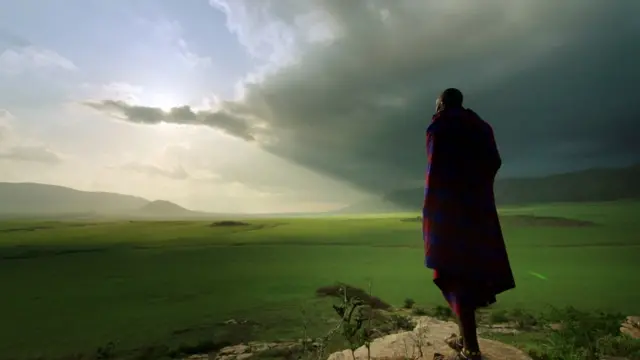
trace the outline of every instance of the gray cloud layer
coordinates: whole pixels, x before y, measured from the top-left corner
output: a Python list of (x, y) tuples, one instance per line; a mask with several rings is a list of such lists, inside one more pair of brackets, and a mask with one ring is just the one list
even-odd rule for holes
[[(497, 1), (467, 2), (381, 2), (317, 1), (315, 6), (331, 16), (338, 38), (331, 43), (306, 47), (294, 65), (283, 68), (261, 81), (248, 84), (243, 101), (225, 103), (218, 112), (195, 112), (186, 106), (169, 112), (110, 100), (86, 104), (132, 122), (153, 124), (160, 122), (207, 125), (243, 139), (257, 142), (267, 151), (333, 177), (344, 179), (369, 191), (382, 192), (419, 182), (423, 175), (424, 157), (424, 130), (432, 114), (435, 96), (445, 87), (456, 86), (465, 92), (467, 104), (493, 124), (503, 154), (506, 174), (544, 173), (605, 164), (640, 161), (640, 143), (634, 136), (640, 132), (640, 103), (634, 97), (636, 83), (640, 83), (640, 57), (639, 24), (640, 2), (632, 0), (602, 1), (581, 0), (553, 1)], [(285, 22), (296, 18), (282, 7), (272, 11), (272, 15)]]
[(63, 161), (63, 160), (58, 154), (47, 148), (42, 146), (15, 146), (8, 149), (0, 151), (0, 159), (24, 161), (52, 164), (57, 164)]
[(120, 167), (123, 169), (128, 170), (148, 175), (157, 176), (163, 177), (175, 180), (185, 180), (189, 178), (189, 175), (186, 171), (182, 166), (178, 166), (172, 169), (165, 169), (154, 165), (131, 162)]

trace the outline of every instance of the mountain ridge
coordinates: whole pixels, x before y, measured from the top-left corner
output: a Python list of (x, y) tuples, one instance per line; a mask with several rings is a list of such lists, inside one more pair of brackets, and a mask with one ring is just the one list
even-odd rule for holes
[(0, 182), (0, 218), (28, 218), (39, 217), (59, 219), (72, 219), (101, 217), (112, 218), (148, 219), (209, 219), (231, 214), (212, 213), (192, 210), (167, 200), (150, 200), (139, 196), (101, 191), (89, 191), (76, 189), (59, 185), (30, 182)]
[[(138, 196), (100, 191), (86, 191), (58, 185), (29, 182), (0, 182), (0, 216), (40, 216), (76, 214), (85, 216), (112, 215), (140, 218), (204, 218), (224, 215), (191, 210), (166, 200), (151, 200)], [(640, 163), (632, 166), (617, 168), (596, 168), (537, 177), (504, 178), (496, 180), (495, 186), (496, 201), (499, 206), (565, 202), (592, 202), (631, 199), (640, 199)], [(326, 214), (383, 213), (387, 212), (416, 211), (420, 210), (424, 189), (420, 187), (393, 191), (378, 197), (372, 197)], [(248, 214), (235, 214), (239, 216), (251, 216)], [(289, 214), (289, 216), (297, 216), (301, 214)], [(274, 216), (265, 214), (255, 216)]]
[(33, 182), (0, 182), (0, 214), (38, 214), (61, 213), (123, 212), (135, 210), (147, 204), (149, 200), (138, 196), (107, 192), (95, 191), (85, 191), (59, 185), (37, 183)]
[[(610, 168), (594, 168), (536, 177), (516, 177), (497, 179), (494, 188), (497, 206), (525, 205), (547, 203), (574, 202), (593, 202), (635, 199), (640, 199), (640, 163), (626, 167)], [(424, 191), (423, 187), (392, 191), (381, 196), (350, 205), (338, 211), (340, 213), (376, 212), (411, 211), (417, 211), (421, 208)]]

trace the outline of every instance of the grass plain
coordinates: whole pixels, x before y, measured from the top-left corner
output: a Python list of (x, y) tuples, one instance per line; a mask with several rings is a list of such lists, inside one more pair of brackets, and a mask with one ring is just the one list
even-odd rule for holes
[[(326, 300), (315, 298), (315, 289), (338, 281), (365, 288), (371, 285), (371, 293), (396, 306), (401, 306), (405, 298), (416, 299), (417, 305), (426, 307), (445, 304), (431, 280), (431, 272), (424, 268), (420, 223), (412, 220), (416, 213), (315, 218), (243, 220), (249, 224), (236, 226), (212, 226), (212, 221), (72, 221), (20, 220), (0, 222), (0, 357), (9, 359), (66, 357), (75, 354), (88, 354), (112, 341), (119, 349), (133, 349), (162, 344), (193, 344), (210, 338), (234, 340), (300, 338), (304, 327), (311, 333), (325, 331), (333, 311)], [(498, 308), (541, 309), (548, 305), (563, 307), (569, 305), (586, 310), (602, 309), (631, 314), (640, 313), (640, 290), (637, 286), (640, 269), (640, 202), (612, 202), (583, 204), (562, 204), (501, 209), (502, 224), (518, 288), (498, 297)], [(230, 319), (238, 320), (239, 328), (232, 332), (223, 322)]]

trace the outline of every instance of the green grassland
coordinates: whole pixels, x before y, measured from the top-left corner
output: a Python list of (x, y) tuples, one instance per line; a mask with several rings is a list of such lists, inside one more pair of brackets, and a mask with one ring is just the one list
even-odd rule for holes
[[(424, 268), (420, 223), (412, 219), (417, 214), (389, 214), (385, 215), (316, 218), (243, 220), (248, 225), (212, 226), (212, 222), (150, 221), (90, 221), (76, 222), (30, 221), (0, 221), (0, 358), (60, 357), (78, 353), (93, 353), (97, 347), (113, 342), (121, 349), (140, 348), (157, 344), (190, 343), (211, 339), (233, 340), (299, 338), (305, 326), (311, 333), (325, 330), (332, 311), (326, 300), (315, 298), (315, 289), (339, 281), (366, 288), (370, 285), (373, 294), (396, 306), (401, 306), (405, 298), (414, 298), (423, 307), (444, 304), (431, 279), (431, 272)], [(640, 202), (614, 202), (594, 204), (565, 204), (502, 209), (502, 223), (518, 288), (500, 296), (497, 307), (541, 309), (548, 305), (640, 313), (640, 291), (637, 286), (640, 269)], [(235, 332), (220, 323), (233, 318), (241, 322)], [(545, 217), (561, 217), (583, 221), (552, 220)], [(545, 280), (531, 273), (544, 274)]]

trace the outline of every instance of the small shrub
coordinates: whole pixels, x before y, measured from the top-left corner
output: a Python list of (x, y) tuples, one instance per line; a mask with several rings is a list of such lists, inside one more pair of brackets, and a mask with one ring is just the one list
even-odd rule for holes
[(412, 310), (412, 314), (416, 316), (423, 316), (427, 315), (427, 311), (423, 308), (419, 307), (414, 307)]
[[(540, 360), (598, 360), (605, 356), (615, 356), (630, 359), (640, 359), (640, 342), (619, 334), (620, 323), (625, 318), (620, 314), (614, 314), (599, 312), (584, 312), (571, 307), (563, 309), (554, 309), (542, 318), (547, 322), (562, 324), (557, 330), (549, 331), (545, 339), (538, 348), (529, 352), (533, 359)], [(520, 321), (526, 322), (529, 316), (516, 312)]]
[(179, 345), (175, 348), (170, 351), (169, 352), (170, 357), (174, 358), (183, 356), (188, 355), (200, 354), (204, 354), (219, 350), (224, 347), (229, 346), (234, 344), (229, 341), (224, 341), (218, 342), (211, 340), (203, 340), (193, 343), (183, 343)]
[(453, 312), (450, 307), (439, 305), (433, 309), (433, 316), (438, 319), (443, 320), (447, 320), (453, 318), (454, 318), (454, 316)]
[(413, 330), (414, 326), (414, 324), (409, 317), (401, 315), (393, 314), (390, 318), (394, 328), (397, 330)]
[(169, 347), (164, 345), (157, 346), (150, 346), (142, 348), (139, 352), (138, 351), (132, 359), (139, 360), (167, 360), (171, 359), (171, 351)]
[(342, 295), (340, 303), (332, 306), (335, 312), (341, 318), (340, 329), (343, 337), (349, 345), (352, 356), (355, 359), (354, 351), (361, 346), (366, 346), (368, 353), (370, 350), (370, 344), (372, 340), (373, 331), (371, 324), (372, 306), (367, 307), (365, 302), (358, 297), (353, 295), (349, 296), (347, 286), (343, 286), (340, 292)]
[(207, 353), (213, 350), (216, 350), (220, 348), (219, 345), (212, 340), (204, 340), (198, 342), (194, 344), (183, 344), (179, 346), (178, 350), (180, 353), (189, 355), (194, 354), (198, 354)]
[(403, 307), (406, 309), (412, 309), (415, 304), (415, 302), (414, 300), (410, 298), (406, 298), (404, 301), (404, 303)]
[(497, 310), (492, 312), (491, 311), (489, 318), (489, 322), (492, 324), (506, 323), (509, 322), (507, 311), (503, 310)]
[(530, 313), (522, 309), (515, 309), (510, 312), (506, 313), (507, 321), (510, 320), (514, 322), (516, 328), (522, 330), (527, 329), (531, 329), (539, 324), (537, 317)]
[(640, 341), (624, 335), (616, 336), (608, 335), (598, 339), (596, 345), (599, 353), (603, 355), (621, 357), (625, 357), (629, 359), (640, 359)]
[(383, 301), (379, 298), (368, 294), (365, 290), (344, 284), (338, 283), (339, 284), (319, 288), (315, 291), (317, 296), (328, 296), (342, 299), (345, 295), (348, 300), (353, 298), (357, 298), (365, 304), (374, 309), (386, 310), (391, 308), (391, 305)]
[(104, 360), (111, 359), (115, 357), (115, 344), (114, 342), (110, 342), (103, 346), (99, 347), (96, 349), (96, 353), (95, 358), (99, 360)]

